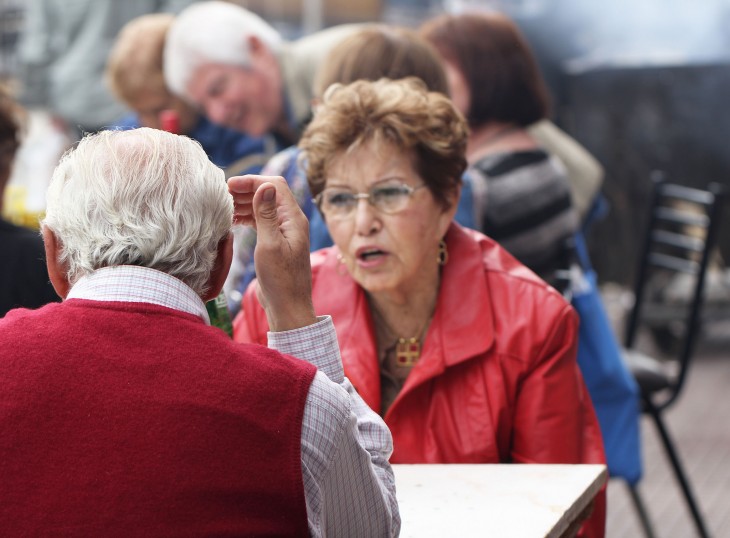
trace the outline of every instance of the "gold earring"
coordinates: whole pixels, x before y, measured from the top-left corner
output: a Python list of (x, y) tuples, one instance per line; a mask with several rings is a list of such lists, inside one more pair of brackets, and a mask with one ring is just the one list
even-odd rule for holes
[(441, 266), (445, 265), (448, 261), (449, 258), (447, 246), (443, 238), (439, 243), (437, 259), (438, 264)]

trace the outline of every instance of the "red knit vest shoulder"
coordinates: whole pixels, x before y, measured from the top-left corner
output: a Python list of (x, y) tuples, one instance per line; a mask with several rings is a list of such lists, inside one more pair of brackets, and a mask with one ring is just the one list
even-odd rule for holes
[(59, 535), (68, 536), (309, 536), (301, 466), (301, 424), (308, 390), (316, 371), (315, 366), (259, 346), (235, 344), (220, 330), (205, 326), (197, 317), (154, 305), (71, 300), (32, 311), (16, 309), (0, 321), (0, 527), (3, 536)]

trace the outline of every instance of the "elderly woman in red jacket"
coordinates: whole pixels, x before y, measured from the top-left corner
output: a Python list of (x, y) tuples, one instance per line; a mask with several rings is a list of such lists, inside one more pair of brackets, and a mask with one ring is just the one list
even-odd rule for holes
[[(464, 119), (444, 94), (428, 92), (419, 79), (395, 81), (359, 82), (331, 87), (299, 144), (306, 159), (308, 183), (336, 246), (313, 253), (313, 300), (316, 311), (330, 313), (336, 326), (346, 373), (365, 401), (385, 418), (394, 438), (393, 463), (605, 463), (598, 423), (576, 362), (577, 317), (568, 303), (555, 291), (488, 237), (453, 223), (465, 161), (467, 129)], [(266, 315), (257, 300), (254, 283), (247, 292), (233, 331), (236, 340), (266, 344)], [(601, 495), (586, 529), (591, 536), (603, 535), (605, 504)]]

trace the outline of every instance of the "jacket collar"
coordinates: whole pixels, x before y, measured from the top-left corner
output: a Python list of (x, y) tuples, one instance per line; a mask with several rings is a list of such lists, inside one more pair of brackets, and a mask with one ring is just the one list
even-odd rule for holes
[[(337, 258), (339, 252), (336, 246), (316, 252), (312, 255), (313, 265), (319, 265), (317, 276), (313, 283), (313, 300), (316, 312), (330, 314), (334, 322), (341, 351), (341, 355), (345, 373), (368, 405), (375, 410), (380, 409), (380, 377), (378, 360), (370, 360), (377, 355), (373, 324), (366, 296), (363, 289), (352, 279), (344, 266), (340, 264)], [(321, 265), (317, 264), (318, 258), (322, 260)]]
[(484, 353), (494, 342), (494, 328), (493, 311), (480, 243), (471, 236), (472, 232), (452, 223), (445, 238), (449, 255), (449, 262), (443, 267), (441, 283), (435, 316), (439, 316), (435, 325), (440, 331), (442, 355), (446, 367), (452, 366), (473, 357)]
[[(452, 224), (445, 238), (450, 259), (443, 268), (437, 306), (425, 340), (421, 359), (409, 375), (403, 390), (439, 375), (447, 368), (482, 354), (491, 346), (494, 340), (494, 328), (492, 308), (480, 245), (468, 232), (457, 224)], [(314, 260), (321, 261), (312, 291), (316, 312), (331, 314), (335, 323), (346, 372), (368, 405), (377, 411), (380, 407), (380, 375), (378, 362), (370, 359), (377, 356), (373, 323), (365, 292), (349, 275), (337, 260), (337, 247), (314, 253)]]

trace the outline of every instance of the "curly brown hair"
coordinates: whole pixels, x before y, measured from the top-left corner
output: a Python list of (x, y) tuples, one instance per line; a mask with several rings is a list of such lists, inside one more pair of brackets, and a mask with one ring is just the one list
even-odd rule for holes
[(409, 77), (395, 81), (384, 78), (374, 82), (361, 80), (348, 85), (334, 84), (326, 92), (314, 118), (305, 131), (299, 144), (305, 164), (311, 193), (316, 197), (324, 188), (328, 169), (334, 158), (354, 147), (370, 142), (378, 144), (392, 145), (411, 153), (416, 171), (439, 203), (448, 208), (457, 201), (458, 188), (467, 163), (465, 156), (468, 130), (465, 120), (447, 97), (440, 93), (429, 91), (419, 78)]

